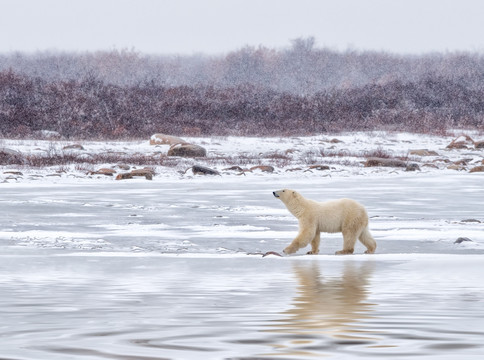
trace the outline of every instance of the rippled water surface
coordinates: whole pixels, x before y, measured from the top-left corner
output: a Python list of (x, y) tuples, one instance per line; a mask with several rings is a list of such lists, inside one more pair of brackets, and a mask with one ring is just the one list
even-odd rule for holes
[(202, 257), (146, 256), (122, 257), (53, 255), (47, 258), (43, 256), (1, 257), (0, 274), (1, 305), (0, 346), (2, 359), (189, 359), (282, 358), (301, 359), (329, 355), (335, 358), (365, 357), (372, 358), (409, 357), (464, 358), (484, 353), (484, 288), (482, 282), (484, 267), (481, 257), (471, 255), (424, 257), (419, 259), (377, 260), (360, 257), (349, 260), (325, 256), (318, 260), (247, 257)]

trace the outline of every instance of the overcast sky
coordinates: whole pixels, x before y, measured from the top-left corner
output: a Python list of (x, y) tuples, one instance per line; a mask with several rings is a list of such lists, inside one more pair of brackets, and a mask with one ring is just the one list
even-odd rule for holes
[(384, 50), (389, 52), (418, 54), (423, 52), (446, 51), (476, 51), (484, 53), (484, 0), (0, 0), (0, 52), (23, 51), (33, 52), (40, 50), (81, 51), (134, 49), (143, 53), (172, 54), (191, 54), (195, 53), (218, 54), (238, 49), (246, 45), (280, 48), (290, 46), (290, 39), (313, 36), (317, 47), (328, 47), (337, 50)]

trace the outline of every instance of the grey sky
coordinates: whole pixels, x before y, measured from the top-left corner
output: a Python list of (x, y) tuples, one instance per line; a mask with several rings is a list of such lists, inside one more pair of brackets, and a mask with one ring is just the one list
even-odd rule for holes
[(439, 51), (473, 51), (484, 52), (484, 1), (479, 0), (205, 0), (0, 0), (0, 52), (49, 50), (74, 51), (133, 48), (143, 53), (181, 54), (204, 53), (208, 54), (223, 53), (249, 45), (276, 48), (289, 46), (292, 38), (315, 36), (317, 47), (328, 47), (339, 50), (350, 48), (360, 50), (381, 50), (400, 53), (415, 53)]

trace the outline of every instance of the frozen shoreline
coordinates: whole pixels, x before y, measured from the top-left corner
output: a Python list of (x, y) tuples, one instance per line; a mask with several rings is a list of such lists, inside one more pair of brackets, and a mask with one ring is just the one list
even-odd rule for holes
[[(147, 166), (155, 171), (155, 179), (179, 180), (201, 177), (193, 174), (190, 170), (194, 164), (208, 167), (219, 172), (224, 179), (235, 178), (283, 177), (289, 179), (300, 178), (315, 179), (323, 177), (341, 178), (357, 176), (371, 177), (386, 176), (405, 173), (405, 168), (391, 167), (364, 167), (363, 164), (368, 157), (381, 155), (401, 159), (419, 166), (421, 173), (443, 176), (450, 175), (458, 172), (467, 173), (471, 168), (482, 165), (484, 160), (484, 149), (474, 149), (470, 142), (464, 149), (452, 149), (446, 148), (457, 136), (438, 136), (403, 133), (373, 132), (358, 132), (333, 135), (324, 135), (305, 137), (271, 138), (236, 137), (186, 138), (187, 142), (203, 146), (207, 151), (207, 158), (193, 158), (166, 157), (169, 145), (150, 145), (148, 141), (80, 141), (14, 140), (6, 139), (0, 140), (0, 148), (4, 147), (18, 152), (25, 156), (35, 157), (40, 164), (42, 158), (57, 157), (59, 164), (39, 167), (24, 165), (0, 165), (0, 182), (22, 183), (26, 182), (45, 183), (57, 183), (78, 181), (103, 182), (113, 181), (114, 177), (96, 174), (99, 169), (106, 168), (113, 170), (118, 174), (124, 171), (119, 166), (137, 169), (144, 168), (129, 161), (148, 161)], [(247, 171), (229, 170), (233, 165), (245, 170), (262, 165), (274, 167), (273, 173), (266, 173), (259, 170)], [(99, 155), (118, 160), (110, 163), (88, 163)], [(429, 155), (416, 155), (411, 152), (417, 150), (425, 150)], [(471, 132), (465, 133), (479, 139), (482, 135)], [(62, 157), (68, 158), (76, 163), (63, 162)], [(324, 170), (318, 170), (310, 166), (321, 165)]]
[[(178, 180), (156, 179), (152, 181), (138, 180), (127, 182), (83, 182), (1, 184), (5, 191), (0, 203), (10, 211), (1, 213), (0, 240), (7, 246), (68, 251), (165, 253), (195, 253), (230, 254), (281, 251), (297, 233), (297, 221), (272, 195), (272, 191), (285, 187), (294, 188), (310, 198), (324, 200), (343, 197), (352, 197), (366, 205), (370, 216), (370, 228), (378, 243), (378, 253), (484, 253), (484, 215), (482, 187), (482, 176), (477, 174), (454, 174), (438, 178), (428, 174), (406, 174), (366, 178), (323, 178), (316, 182), (303, 178), (262, 177), (258, 178), (202, 178)], [(324, 234), (320, 254), (333, 254), (341, 244), (341, 234)], [(467, 237), (473, 241), (453, 244), (459, 237)], [(356, 253), (361, 253), (360, 249), (357, 244)]]

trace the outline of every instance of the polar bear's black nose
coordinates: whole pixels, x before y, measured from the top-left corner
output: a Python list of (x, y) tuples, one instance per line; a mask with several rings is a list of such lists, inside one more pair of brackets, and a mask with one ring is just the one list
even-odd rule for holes
[(275, 191), (273, 193), (274, 197), (278, 198), (279, 197)]

